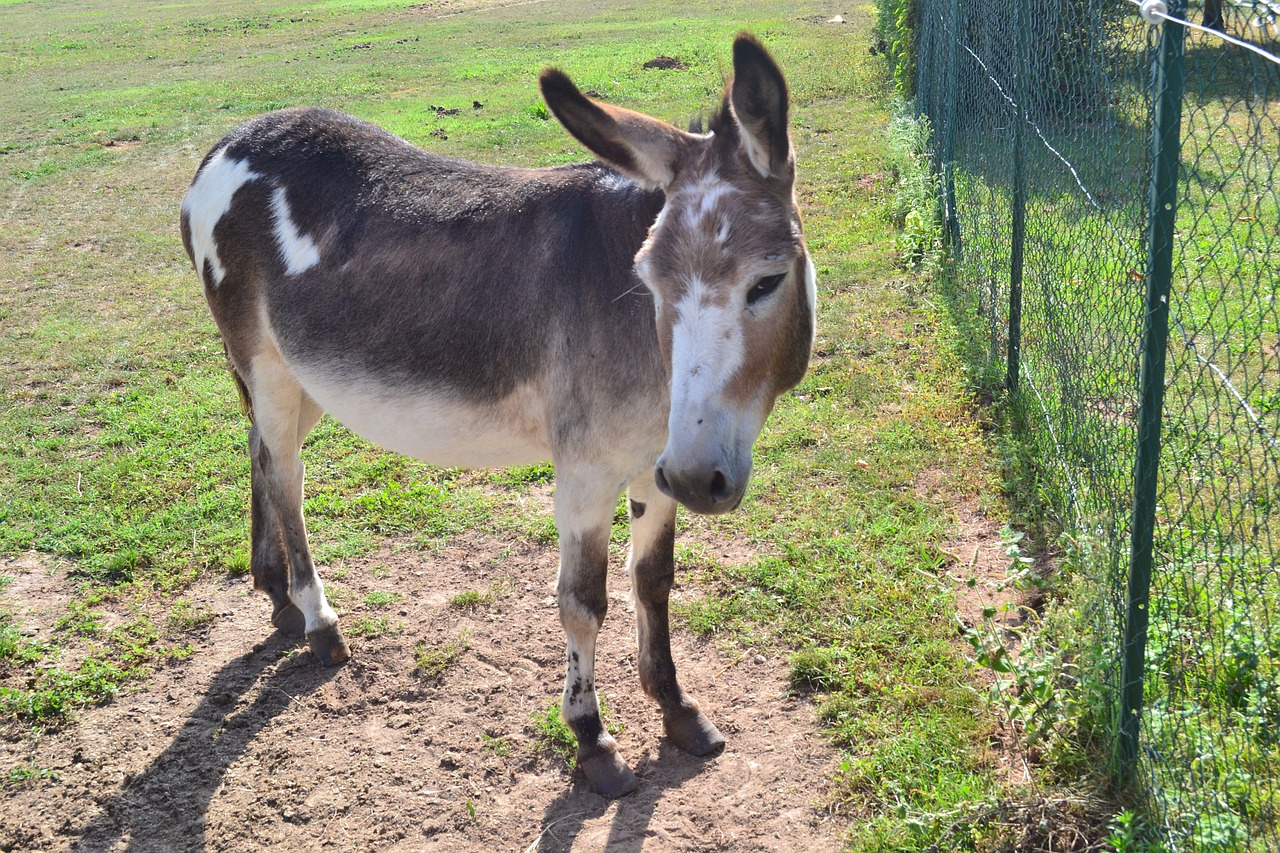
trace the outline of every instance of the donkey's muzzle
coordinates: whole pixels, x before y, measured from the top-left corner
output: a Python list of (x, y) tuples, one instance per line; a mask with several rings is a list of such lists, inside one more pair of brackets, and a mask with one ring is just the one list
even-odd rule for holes
[(666, 465), (660, 458), (654, 472), (656, 485), (666, 495), (673, 498), (695, 513), (710, 515), (722, 514), (734, 510), (741, 502), (745, 491), (746, 477), (742, 478), (740, 483), (735, 483), (733, 478), (719, 467), (699, 468), (688, 470), (678, 470)]

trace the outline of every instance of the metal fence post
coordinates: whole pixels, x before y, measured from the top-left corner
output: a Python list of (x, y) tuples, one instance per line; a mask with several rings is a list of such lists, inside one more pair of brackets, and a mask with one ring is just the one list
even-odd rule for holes
[[(915, 25), (919, 34), (917, 52), (915, 59), (915, 117), (926, 116), (934, 123), (935, 113), (933, 104), (935, 97), (935, 79), (932, 57), (935, 50), (935, 34), (936, 26), (930, 5), (926, 3), (918, 3), (915, 7)], [(931, 137), (928, 141), (932, 161), (937, 162), (937, 139)], [(936, 121), (933, 127), (936, 133)]]
[[(1148, 622), (1148, 605), (1152, 565), (1168, 321), (1168, 303), (1172, 274), (1180, 148), (1180, 131), (1184, 78), (1184, 26), (1164, 20), (1156, 60), (1156, 98), (1152, 137), (1153, 166), (1149, 195), (1149, 228), (1144, 330), (1131, 534), (1131, 551), (1122, 653), (1121, 706), (1116, 745), (1116, 772), (1122, 783), (1132, 779), (1139, 753), (1139, 726), (1143, 702), (1145, 651)], [(1172, 0), (1169, 14), (1184, 17), (1186, 0)]]
[(1022, 292), (1025, 233), (1026, 182), (1026, 144), (1025, 133), (1028, 116), (1027, 104), (1028, 90), (1026, 79), (1029, 73), (1029, 59), (1027, 55), (1027, 37), (1028, 17), (1025, 0), (1015, 0), (1015, 63), (1016, 69), (1014, 119), (1013, 186), (1011, 222), (1009, 317), (1006, 386), (1011, 397), (1017, 395), (1019, 382), (1021, 340)]
[(963, 28), (961, 17), (963, 8), (961, 0), (952, 0), (950, 5), (952, 30), (949, 45), (948, 59), (949, 77), (947, 92), (946, 115), (942, 174), (944, 182), (944, 221), (950, 245), (954, 250), (959, 250), (959, 227), (955, 193), (954, 167), (958, 98), (960, 86), (959, 67), (959, 51)]

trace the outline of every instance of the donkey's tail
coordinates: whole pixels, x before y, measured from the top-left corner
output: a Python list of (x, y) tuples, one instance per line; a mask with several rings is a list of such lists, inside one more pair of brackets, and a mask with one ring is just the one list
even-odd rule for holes
[(241, 409), (250, 422), (254, 424), (254, 416), (252, 400), (249, 390), (244, 380), (241, 376), (232, 360), (224, 342), (224, 352), (226, 356), (228, 369), (234, 380), (240, 397)]

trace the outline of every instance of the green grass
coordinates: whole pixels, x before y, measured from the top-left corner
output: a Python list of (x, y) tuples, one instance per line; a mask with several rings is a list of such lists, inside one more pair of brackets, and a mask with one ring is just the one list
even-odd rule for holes
[(217, 614), (209, 607), (182, 599), (178, 599), (172, 603), (168, 619), (170, 626), (179, 631), (192, 631), (210, 623), (215, 619)]
[[(547, 706), (538, 711), (531, 712), (529, 716), (529, 728), (533, 735), (536, 749), (558, 757), (571, 767), (574, 765), (577, 751), (577, 738), (562, 717), (560, 699), (552, 699)], [(598, 697), (601, 721), (606, 731), (615, 737), (623, 733), (624, 727), (612, 718), (603, 695)]]
[(16, 765), (9, 770), (6, 780), (9, 787), (19, 787), (42, 779), (46, 779), (56, 782), (61, 780), (59, 774), (46, 768), (41, 768), (29, 762)]
[[(852, 844), (874, 847), (899, 833), (910, 850), (927, 848), (932, 816), (1000, 790), (980, 755), (987, 724), (956, 644), (941, 544), (948, 532), (947, 504), (916, 487), (926, 472), (956, 499), (971, 497), (997, 514), (996, 484), (973, 413), (950, 314), (915, 275), (900, 268), (892, 203), (893, 168), (884, 149), (888, 85), (871, 46), (868, 8), (844, 10), (848, 26), (814, 23), (831, 15), (804, 3), (534, 3), (438, 20), (393, 2), (346, 2), (303, 7), (253, 0), (223, 12), (98, 0), (82, 8), (0, 5), (0, 110), (7, 122), (0, 158), (0, 440), (0, 555), (35, 554), (70, 577), (78, 592), (47, 643), (1, 627), (0, 710), (18, 722), (66, 720), (75, 708), (104, 699), (182, 649), (205, 615), (186, 593), (193, 580), (248, 572), (246, 429), (215, 331), (176, 234), (176, 208), (204, 151), (237, 122), (276, 106), (317, 103), (350, 111), (442, 153), (493, 162), (545, 165), (583, 159), (582, 149), (537, 105), (536, 72), (555, 63), (614, 103), (681, 123), (719, 100), (732, 36), (745, 28), (762, 36), (788, 73), (799, 174), (797, 190), (819, 276), (820, 320), (810, 376), (780, 402), (757, 446), (754, 481), (740, 513), (710, 520), (681, 515), (681, 526), (702, 535), (746, 541), (763, 557), (729, 566), (682, 546), (682, 575), (708, 594), (679, 608), (678, 620), (738, 655), (752, 644), (790, 657), (794, 689), (813, 700), (846, 761), (833, 786), (814, 780), (849, 818)], [(526, 498), (553, 479), (547, 464), (494, 473), (439, 469), (381, 452), (325, 419), (306, 443), (308, 528), (321, 573), (394, 537), (428, 549), (470, 530), (533, 543), (555, 542), (554, 522)], [(394, 602), (385, 592), (366, 598), (347, 628), (369, 638), (399, 629), (380, 609)], [(467, 639), (417, 648), (418, 676), (434, 681), (466, 651)], [(681, 58), (686, 71), (645, 71), (642, 62), (660, 53)], [(455, 606), (482, 607), (496, 589), (463, 592)], [(128, 634), (104, 630), (106, 610), (125, 614)], [(619, 557), (625, 542), (625, 506), (620, 503), (613, 544)]]
[(351, 618), (349, 622), (345, 623), (343, 629), (345, 634), (350, 637), (356, 637), (375, 638), (383, 636), (397, 635), (404, 632), (405, 626), (403, 622), (393, 622), (389, 616), (379, 616), (375, 617), (356, 615)]
[(494, 582), (486, 591), (468, 589), (450, 598), (448, 606), (455, 609), (466, 610), (473, 610), (491, 605), (498, 600), (512, 593), (512, 582), (508, 577)]
[(376, 608), (383, 608), (404, 600), (405, 596), (401, 593), (393, 591), (375, 591), (367, 594), (364, 599), (364, 604), (369, 607)]
[(557, 756), (571, 766), (576, 754), (577, 745), (576, 738), (562, 718), (559, 700), (553, 700), (549, 705), (539, 711), (531, 712), (529, 716), (529, 725), (538, 748)]
[(495, 600), (492, 592), (484, 593), (474, 590), (467, 590), (451, 598), (448, 603), (450, 607), (457, 609), (473, 609), (490, 604)]
[(513, 752), (513, 748), (510, 742), (500, 736), (496, 736), (485, 733), (481, 733), (480, 738), (484, 749), (493, 753), (500, 758), (505, 758), (510, 756)]
[(446, 670), (455, 664), (470, 647), (470, 633), (464, 630), (459, 635), (434, 644), (425, 642), (419, 643), (415, 650), (414, 657), (415, 665), (412, 673), (419, 679), (425, 682), (434, 682), (439, 680)]

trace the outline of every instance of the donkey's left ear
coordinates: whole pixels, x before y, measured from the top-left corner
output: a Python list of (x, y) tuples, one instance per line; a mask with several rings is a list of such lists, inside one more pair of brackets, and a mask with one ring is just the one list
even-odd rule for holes
[(788, 123), (789, 101), (787, 86), (781, 70), (765, 48), (751, 35), (743, 33), (736, 38), (733, 48), (734, 72), (730, 96), (733, 113), (740, 127), (743, 146), (752, 165), (764, 177), (789, 178), (794, 169)]
[(540, 85), (545, 101), (560, 123), (589, 150), (633, 179), (648, 187), (666, 189), (673, 181), (682, 163), (698, 146), (705, 145), (706, 139), (680, 130), (667, 123), (627, 109), (595, 101), (585, 96), (562, 71), (552, 68), (544, 71), (540, 77)]

